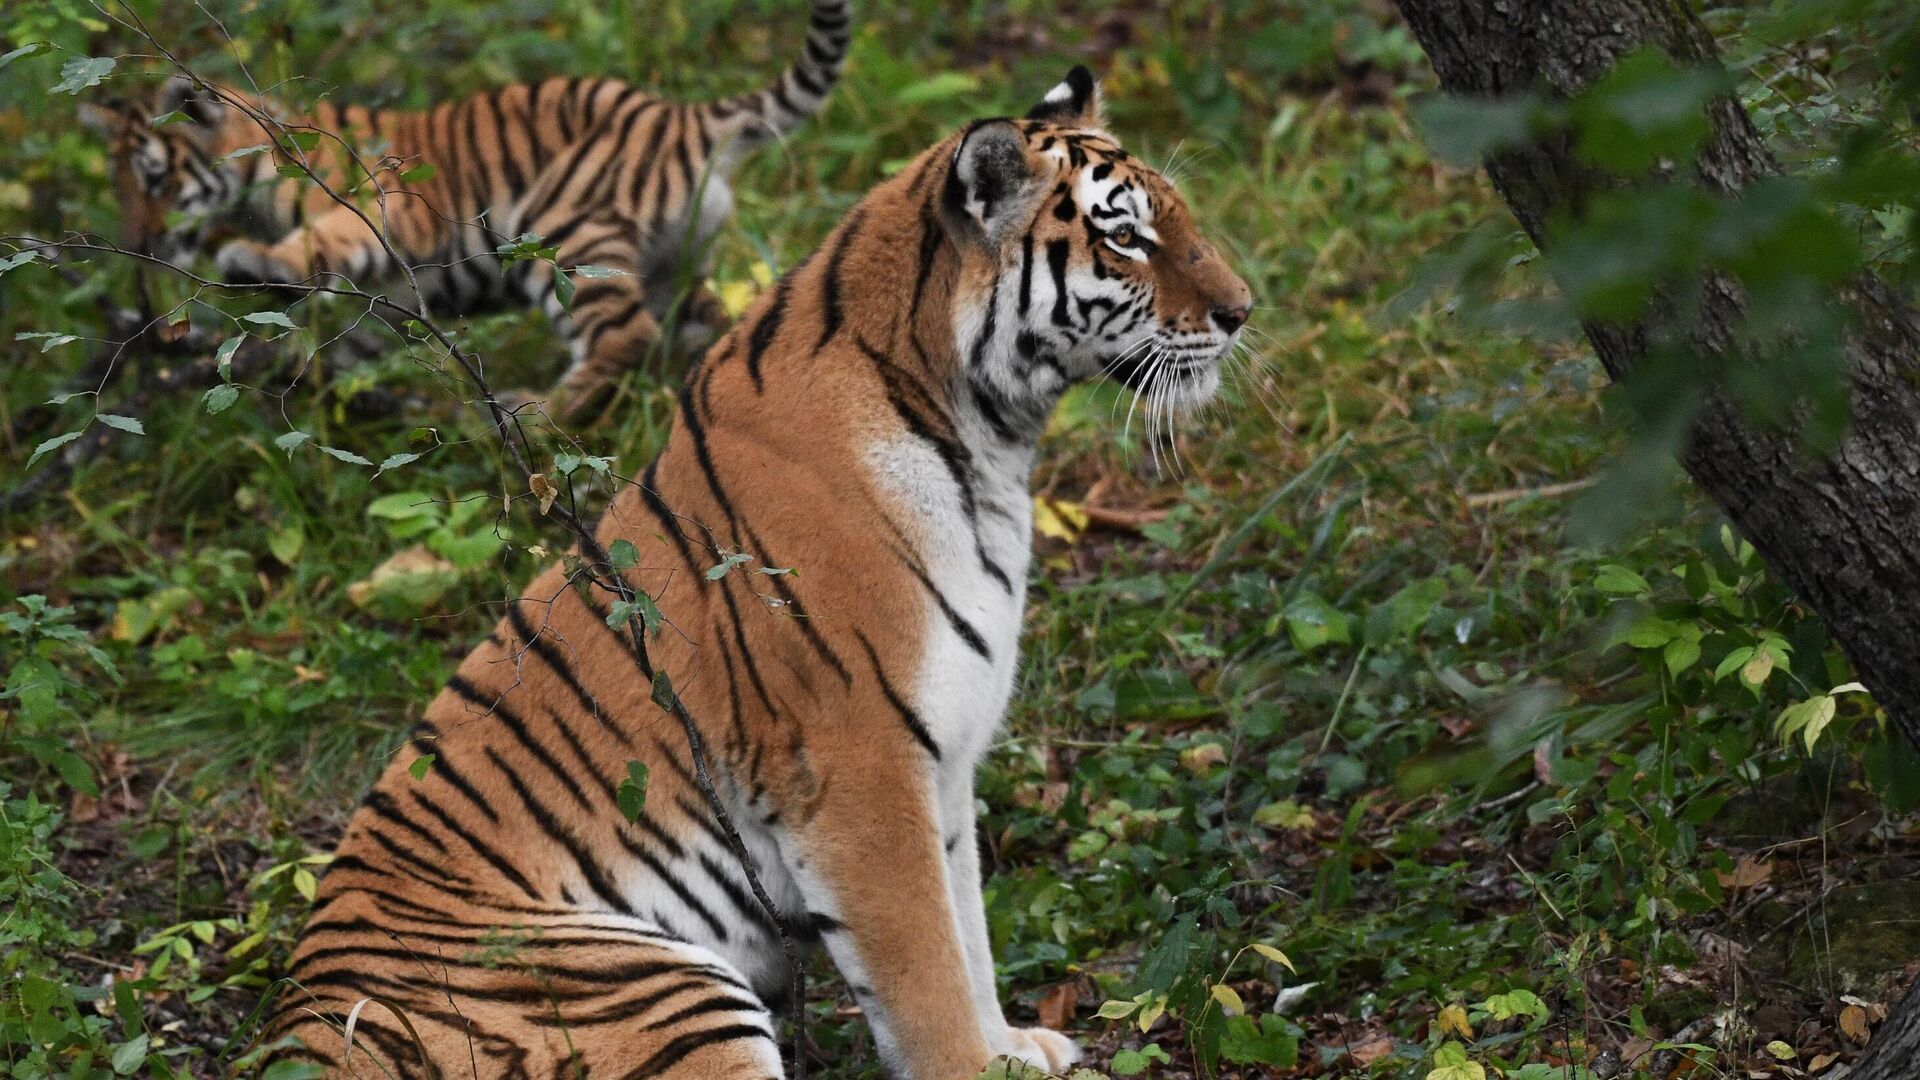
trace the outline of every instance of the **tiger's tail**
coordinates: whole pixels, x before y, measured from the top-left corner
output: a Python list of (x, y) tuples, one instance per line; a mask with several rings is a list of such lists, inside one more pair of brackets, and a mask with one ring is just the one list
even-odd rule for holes
[(769, 87), (721, 100), (710, 106), (714, 120), (736, 143), (748, 146), (787, 136), (820, 110), (839, 77), (851, 41), (852, 19), (850, 0), (811, 0), (809, 27), (801, 54)]

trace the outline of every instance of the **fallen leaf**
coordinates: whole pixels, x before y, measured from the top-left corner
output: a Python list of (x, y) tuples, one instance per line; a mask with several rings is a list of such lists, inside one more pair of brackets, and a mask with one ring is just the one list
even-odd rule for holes
[(1809, 1073), (1818, 1073), (1823, 1071), (1837, 1060), (1838, 1054), (1825, 1053), (1816, 1056), (1809, 1062), (1808, 1069)]
[(1773, 872), (1773, 864), (1769, 861), (1757, 859), (1751, 856), (1743, 856), (1731, 872), (1719, 872), (1717, 876), (1721, 885), (1725, 888), (1735, 891), (1753, 888), (1770, 880)]
[(1070, 544), (1077, 542), (1085, 532), (1089, 522), (1088, 512), (1078, 503), (1035, 496), (1033, 502), (1033, 528), (1042, 535), (1064, 541)]
[(1388, 1036), (1378, 1035), (1348, 1049), (1348, 1053), (1355, 1064), (1364, 1066), (1372, 1064), (1383, 1059), (1393, 1052), (1393, 1042)]
[(1189, 771), (1196, 774), (1204, 774), (1227, 761), (1226, 747), (1218, 743), (1208, 742), (1192, 746), (1181, 752), (1179, 756), (1182, 765)]
[(1041, 1025), (1053, 1030), (1065, 1030), (1069, 1028), (1074, 1018), (1079, 996), (1079, 980), (1075, 979), (1055, 985), (1043, 992), (1035, 1007)]
[(1838, 1020), (1840, 1030), (1850, 1041), (1865, 1046), (1871, 1038), (1866, 1010), (1858, 1005), (1849, 1004), (1841, 1010)]

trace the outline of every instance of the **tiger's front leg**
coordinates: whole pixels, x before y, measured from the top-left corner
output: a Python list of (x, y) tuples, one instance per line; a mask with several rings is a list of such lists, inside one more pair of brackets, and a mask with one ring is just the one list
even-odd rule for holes
[(865, 1012), (883, 1060), (895, 1075), (912, 1080), (960, 1080), (975, 1077), (995, 1056), (1012, 1055), (1049, 1070), (1058, 1066), (1032, 1041), (1009, 1037), (1004, 1021), (983, 1025), (941, 839), (939, 804), (933, 777), (910, 759), (891, 758), (876, 766), (873, 754), (859, 765), (822, 778), (819, 793), (801, 812), (785, 815), (794, 823), (782, 837), (782, 859), (801, 891), (832, 958)]
[(352, 208), (336, 207), (271, 244), (245, 239), (228, 242), (216, 255), (216, 265), (224, 281), (237, 284), (291, 285), (309, 283), (317, 274), (329, 272), (345, 276), (351, 284), (367, 287), (373, 282), (356, 280), (380, 275), (390, 262), (380, 238)]

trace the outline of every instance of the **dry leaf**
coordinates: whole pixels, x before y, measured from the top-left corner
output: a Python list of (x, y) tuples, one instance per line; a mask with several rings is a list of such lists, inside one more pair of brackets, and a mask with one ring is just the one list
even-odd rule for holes
[(1085, 532), (1089, 521), (1087, 510), (1078, 503), (1035, 496), (1033, 502), (1033, 528), (1042, 535), (1064, 541), (1070, 544), (1077, 542)]
[(1770, 880), (1773, 872), (1773, 864), (1769, 861), (1757, 859), (1751, 856), (1743, 856), (1737, 863), (1732, 872), (1721, 872), (1717, 874), (1720, 884), (1727, 889), (1737, 891), (1756, 887)]
[(1808, 1066), (1808, 1071), (1812, 1073), (1822, 1072), (1837, 1060), (1838, 1054), (1824, 1053), (1813, 1058)]
[(1388, 1036), (1380, 1035), (1372, 1037), (1361, 1043), (1349, 1048), (1348, 1054), (1356, 1064), (1364, 1066), (1383, 1059), (1393, 1052), (1393, 1042)]
[(1203, 774), (1227, 761), (1226, 748), (1219, 743), (1207, 742), (1192, 746), (1182, 751), (1179, 756), (1181, 763), (1187, 770), (1196, 774)]
[(529, 476), (529, 489), (539, 502), (540, 511), (543, 515), (548, 513), (557, 497), (557, 490), (548, 479), (545, 474), (536, 473)]
[(1055, 985), (1044, 991), (1035, 1006), (1040, 1024), (1052, 1030), (1065, 1030), (1070, 1027), (1074, 1018), (1079, 996), (1079, 980), (1075, 979)]
[(1471, 1040), (1475, 1037), (1465, 1007), (1455, 1002), (1442, 1008), (1434, 1022), (1440, 1031), (1458, 1036), (1463, 1039)]
[(1849, 1004), (1842, 1009), (1839, 1015), (1839, 1029), (1851, 1041), (1860, 1045), (1866, 1045), (1871, 1038), (1867, 1013), (1861, 1006)]

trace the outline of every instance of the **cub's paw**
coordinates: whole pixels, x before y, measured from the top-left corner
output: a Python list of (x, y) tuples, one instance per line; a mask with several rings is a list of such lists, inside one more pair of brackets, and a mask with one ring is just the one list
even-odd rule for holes
[(216, 266), (223, 280), (233, 284), (253, 284), (268, 285), (291, 284), (301, 279), (296, 269), (275, 258), (267, 245), (251, 240), (234, 240), (222, 246), (216, 256)]
[(1061, 1033), (1043, 1027), (1014, 1028), (1010, 1032), (1012, 1043), (1004, 1055), (1056, 1075), (1062, 1075), (1081, 1058), (1081, 1050), (1077, 1043)]

